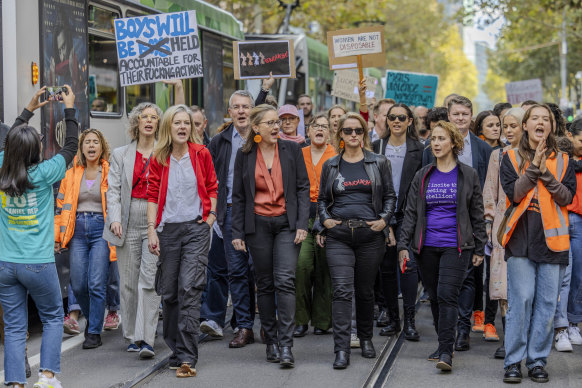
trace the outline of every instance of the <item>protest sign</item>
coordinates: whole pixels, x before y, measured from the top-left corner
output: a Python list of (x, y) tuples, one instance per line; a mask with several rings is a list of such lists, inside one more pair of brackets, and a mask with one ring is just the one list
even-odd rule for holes
[(385, 98), (392, 98), (398, 103), (402, 103), (415, 106), (424, 106), (431, 109), (435, 103), (435, 99), (438, 86), (438, 75), (434, 75), (417, 73), (388, 70), (386, 78), (386, 89)]
[[(349, 101), (360, 102), (358, 87), (359, 80), (358, 72), (350, 70), (335, 71), (331, 95), (340, 98), (342, 98)], [(375, 97), (375, 92), (378, 81), (376, 78), (367, 76), (365, 77), (367, 86), (366, 97), (369, 99)]]
[(295, 78), (295, 62), (293, 46), (293, 42), (289, 40), (277, 40), (273, 41), (233, 41), (233, 57), (239, 59), (234, 61), (235, 73), (235, 79), (253, 79), (268, 78), (271, 71), (274, 78)]
[[(385, 65), (386, 61), (386, 57), (384, 47), (384, 27), (382, 26), (351, 29), (346, 29), (329, 32), (327, 34), (327, 40), (329, 56), (330, 69), (335, 70), (372, 67), (381, 67)], [(358, 67), (358, 55), (361, 59), (361, 65)]]
[(203, 77), (203, 71), (200, 50), (200, 42), (195, 10), (182, 12), (152, 15), (114, 20), (116, 42), (120, 80), (122, 86), (150, 83), (164, 80)]
[(531, 79), (528, 80), (506, 83), (505, 86), (507, 98), (508, 102), (513, 105), (515, 104), (519, 104), (524, 101), (528, 100), (541, 101), (543, 100), (543, 96), (542, 83), (540, 79)]

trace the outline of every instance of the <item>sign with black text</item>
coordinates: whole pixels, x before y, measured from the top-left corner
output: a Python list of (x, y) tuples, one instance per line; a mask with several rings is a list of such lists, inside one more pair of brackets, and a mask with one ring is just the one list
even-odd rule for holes
[(518, 104), (527, 100), (543, 101), (543, 92), (542, 83), (540, 79), (529, 79), (531, 80), (526, 80), (506, 83), (505, 86), (507, 98), (508, 102), (513, 105)]
[(268, 78), (271, 72), (274, 78), (295, 78), (295, 61), (292, 41), (288, 40), (276, 40), (274, 41), (233, 41), (233, 52), (235, 68), (235, 79), (255, 79)]
[(386, 74), (386, 89), (385, 98), (392, 98), (398, 103), (403, 103), (411, 106), (423, 106), (430, 109), (434, 106), (438, 85), (438, 75), (425, 74), (417, 73), (388, 70)]
[(200, 42), (196, 17), (196, 11), (189, 11), (120, 19), (115, 19), (114, 22), (119, 72), (121, 86), (125, 86), (150, 83), (165, 80), (203, 77), (203, 71), (200, 50)]

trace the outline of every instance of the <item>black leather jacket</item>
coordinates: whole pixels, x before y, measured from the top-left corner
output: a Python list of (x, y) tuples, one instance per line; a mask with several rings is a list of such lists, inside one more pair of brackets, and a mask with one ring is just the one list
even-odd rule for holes
[[(378, 155), (364, 149), (364, 167), (369, 177), (372, 187), (372, 193), (373, 207), (378, 218), (382, 218), (388, 226), (393, 215), (396, 204), (396, 195), (393, 187), (391, 167), (390, 163), (384, 155)], [(332, 218), (329, 209), (334, 205), (333, 192), (333, 184), (339, 173), (339, 165), (341, 162), (342, 153), (327, 160), (323, 166), (320, 181), (320, 187), (318, 199), (318, 209), (319, 221), (322, 226), (326, 219)], [(388, 228), (384, 228), (384, 234), (388, 235)]]

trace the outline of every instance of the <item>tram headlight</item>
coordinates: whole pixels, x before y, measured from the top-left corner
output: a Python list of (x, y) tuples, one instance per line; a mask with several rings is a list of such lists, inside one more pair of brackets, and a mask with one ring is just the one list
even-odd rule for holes
[(39, 69), (37, 63), (33, 62), (32, 62), (31, 66), (32, 80), (32, 84), (35, 85), (38, 83), (39, 75)]

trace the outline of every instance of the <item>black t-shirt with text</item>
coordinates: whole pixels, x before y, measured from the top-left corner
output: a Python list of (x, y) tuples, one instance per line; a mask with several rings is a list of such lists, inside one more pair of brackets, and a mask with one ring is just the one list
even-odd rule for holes
[(370, 179), (364, 168), (364, 160), (352, 164), (341, 159), (339, 169), (339, 173), (333, 184), (333, 191), (334, 203), (331, 209), (331, 213), (334, 218), (343, 219), (377, 220), (373, 206), (372, 197), (372, 188)]

